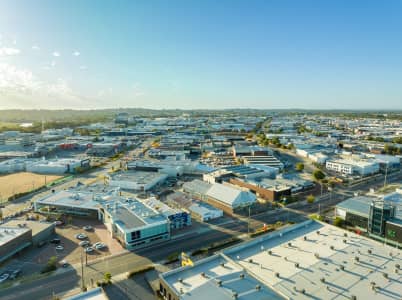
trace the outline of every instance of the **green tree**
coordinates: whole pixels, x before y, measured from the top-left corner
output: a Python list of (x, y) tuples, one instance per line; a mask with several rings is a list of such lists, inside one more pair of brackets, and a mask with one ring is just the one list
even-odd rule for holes
[(295, 167), (296, 169), (296, 170), (300, 172), (304, 170), (304, 164), (300, 162), (301, 163), (297, 163)]
[(338, 227), (342, 227), (344, 224), (344, 220), (342, 218), (338, 217), (336, 217), (333, 223), (334, 225)]
[(110, 284), (112, 276), (111, 273), (107, 272), (105, 273), (104, 274), (104, 282), (108, 284), (109, 282)]
[(311, 204), (312, 203), (314, 203), (315, 199), (316, 198), (312, 195), (308, 195), (310, 196), (307, 196), (306, 201), (307, 199), (307, 202)]
[(318, 169), (313, 172), (313, 176), (317, 181), (321, 180), (325, 178), (325, 174), (320, 170)]

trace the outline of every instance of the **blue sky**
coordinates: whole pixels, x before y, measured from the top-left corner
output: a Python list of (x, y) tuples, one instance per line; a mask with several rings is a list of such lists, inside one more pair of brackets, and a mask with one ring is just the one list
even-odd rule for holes
[(103, 1), (99, 0), (45, 1), (1, 0), (0, 5), (0, 108), (95, 108), (128, 107), (163, 108), (264, 108), (347, 109), (402, 109), (402, 1), (320, 1), (316, 0), (212, 1), (207, 0), (157, 1)]

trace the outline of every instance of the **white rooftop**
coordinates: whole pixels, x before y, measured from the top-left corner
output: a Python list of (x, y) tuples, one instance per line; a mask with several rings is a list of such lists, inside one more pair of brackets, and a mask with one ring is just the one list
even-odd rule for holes
[(17, 227), (1, 226), (0, 229), (0, 247), (6, 244), (14, 239), (31, 230), (31, 229), (27, 227), (21, 228)]
[(256, 201), (256, 196), (252, 193), (248, 191), (244, 191), (240, 189), (226, 185), (216, 183), (206, 192), (207, 196), (211, 197), (224, 203), (232, 207), (237, 207), (243, 205), (247, 205)]

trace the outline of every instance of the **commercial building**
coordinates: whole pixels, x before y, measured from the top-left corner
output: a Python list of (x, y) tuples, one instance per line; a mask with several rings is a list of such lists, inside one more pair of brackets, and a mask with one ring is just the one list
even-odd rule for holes
[(91, 217), (96, 218), (98, 217), (98, 212), (99, 204), (98, 200), (102, 199), (102, 195), (88, 192), (69, 190), (64, 190), (58, 192), (52, 193), (34, 202), (34, 211), (49, 214), (67, 214), (71, 215)]
[(31, 230), (31, 241), (33, 246), (36, 246), (41, 243), (48, 240), (55, 232), (55, 224), (52, 222), (41, 222), (37, 221), (21, 220), (16, 219), (14, 220), (10, 220), (0, 226), (3, 226), (13, 228), (26, 228)]
[(337, 160), (331, 160), (326, 162), (326, 167), (328, 170), (336, 172), (345, 175), (355, 175), (366, 176), (374, 174), (379, 172), (380, 168), (379, 163), (373, 160), (362, 160), (342, 159)]
[(144, 247), (170, 239), (170, 227), (169, 220), (160, 213), (138, 200), (129, 198), (124, 199), (119, 197), (112, 197), (106, 201), (100, 201), (101, 207), (99, 210), (100, 218), (109, 230), (112, 236), (117, 239), (122, 246), (130, 250), (138, 249)]
[(131, 171), (123, 171), (121, 172), (113, 173), (107, 176), (107, 181), (110, 186), (114, 187), (118, 187), (125, 190), (140, 191), (147, 191), (152, 189), (158, 185), (163, 184), (167, 179), (169, 175), (156, 172)]
[(54, 174), (75, 173), (90, 168), (90, 160), (88, 159), (80, 160), (82, 159), (52, 159), (50, 160), (40, 160), (30, 163), (26, 165), (26, 171), (28, 172), (44, 174)]
[(180, 229), (186, 227), (191, 226), (191, 215), (185, 210), (181, 209), (173, 208), (158, 200), (154, 197), (143, 200), (146, 205), (157, 211), (166, 217), (169, 221), (171, 229)]
[(9, 258), (15, 254), (30, 246), (32, 241), (32, 233), (30, 228), (26, 227), (11, 227), (0, 225), (0, 262), (4, 261)]
[(335, 211), (336, 215), (344, 220), (347, 226), (353, 226), (364, 232), (369, 236), (387, 243), (402, 247), (402, 192), (395, 192), (382, 197), (364, 196), (352, 197), (336, 205)]
[(182, 208), (187, 210), (191, 213), (191, 217), (201, 222), (206, 222), (223, 216), (223, 211), (212, 206), (204, 202), (198, 201), (193, 200), (188, 194), (180, 192), (176, 192), (167, 196), (167, 202), (171, 207)]
[(348, 232), (330, 225), (309, 220), (262, 236), (256, 239), (230, 248), (208, 258), (195, 262), (193, 266), (186, 266), (160, 274), (159, 294), (163, 299), (180, 300), (217, 299), (221, 300), (243, 299), (248, 300), (283, 299), (400, 299), (402, 288), (399, 271), (402, 252), (357, 234)]
[(288, 185), (279, 183), (275, 184), (267, 184), (266, 182), (250, 180), (244, 180), (235, 178), (230, 180), (230, 183), (242, 187), (247, 188), (255, 193), (259, 197), (266, 200), (274, 201), (278, 201), (282, 199), (282, 197), (290, 196), (292, 187)]
[(280, 169), (280, 170), (284, 168), (284, 164), (278, 160), (275, 156), (271, 155), (266, 155), (264, 156), (243, 156), (242, 158), (244, 162), (244, 164), (249, 165), (262, 165), (275, 168)]

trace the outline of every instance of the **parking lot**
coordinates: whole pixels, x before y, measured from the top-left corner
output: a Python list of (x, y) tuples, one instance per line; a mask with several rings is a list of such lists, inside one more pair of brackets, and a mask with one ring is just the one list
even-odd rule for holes
[[(84, 259), (88, 261), (112, 254), (120, 252), (124, 250), (118, 242), (112, 238), (106, 228), (101, 222), (94, 220), (76, 218), (72, 218), (71, 223), (55, 227), (57, 236), (60, 240), (60, 243), (54, 244), (50, 243), (43, 247), (43, 250), (34, 259), (35, 262), (40, 263), (44, 263), (52, 256), (56, 256), (59, 261), (65, 260), (71, 264), (79, 263), (82, 255)], [(93, 251), (89, 252), (84, 252), (85, 248), (95, 244), (95, 243), (100, 242), (106, 245), (106, 247), (102, 249), (96, 249), (92, 247)], [(82, 247), (78, 244), (83, 241), (88, 241), (89, 243), (86, 247)], [(76, 236), (83, 233), (86, 237), (79, 239)], [(84, 230), (83, 226), (90, 226), (90, 229)], [(62, 246), (63, 250), (57, 250), (57, 246)]]

